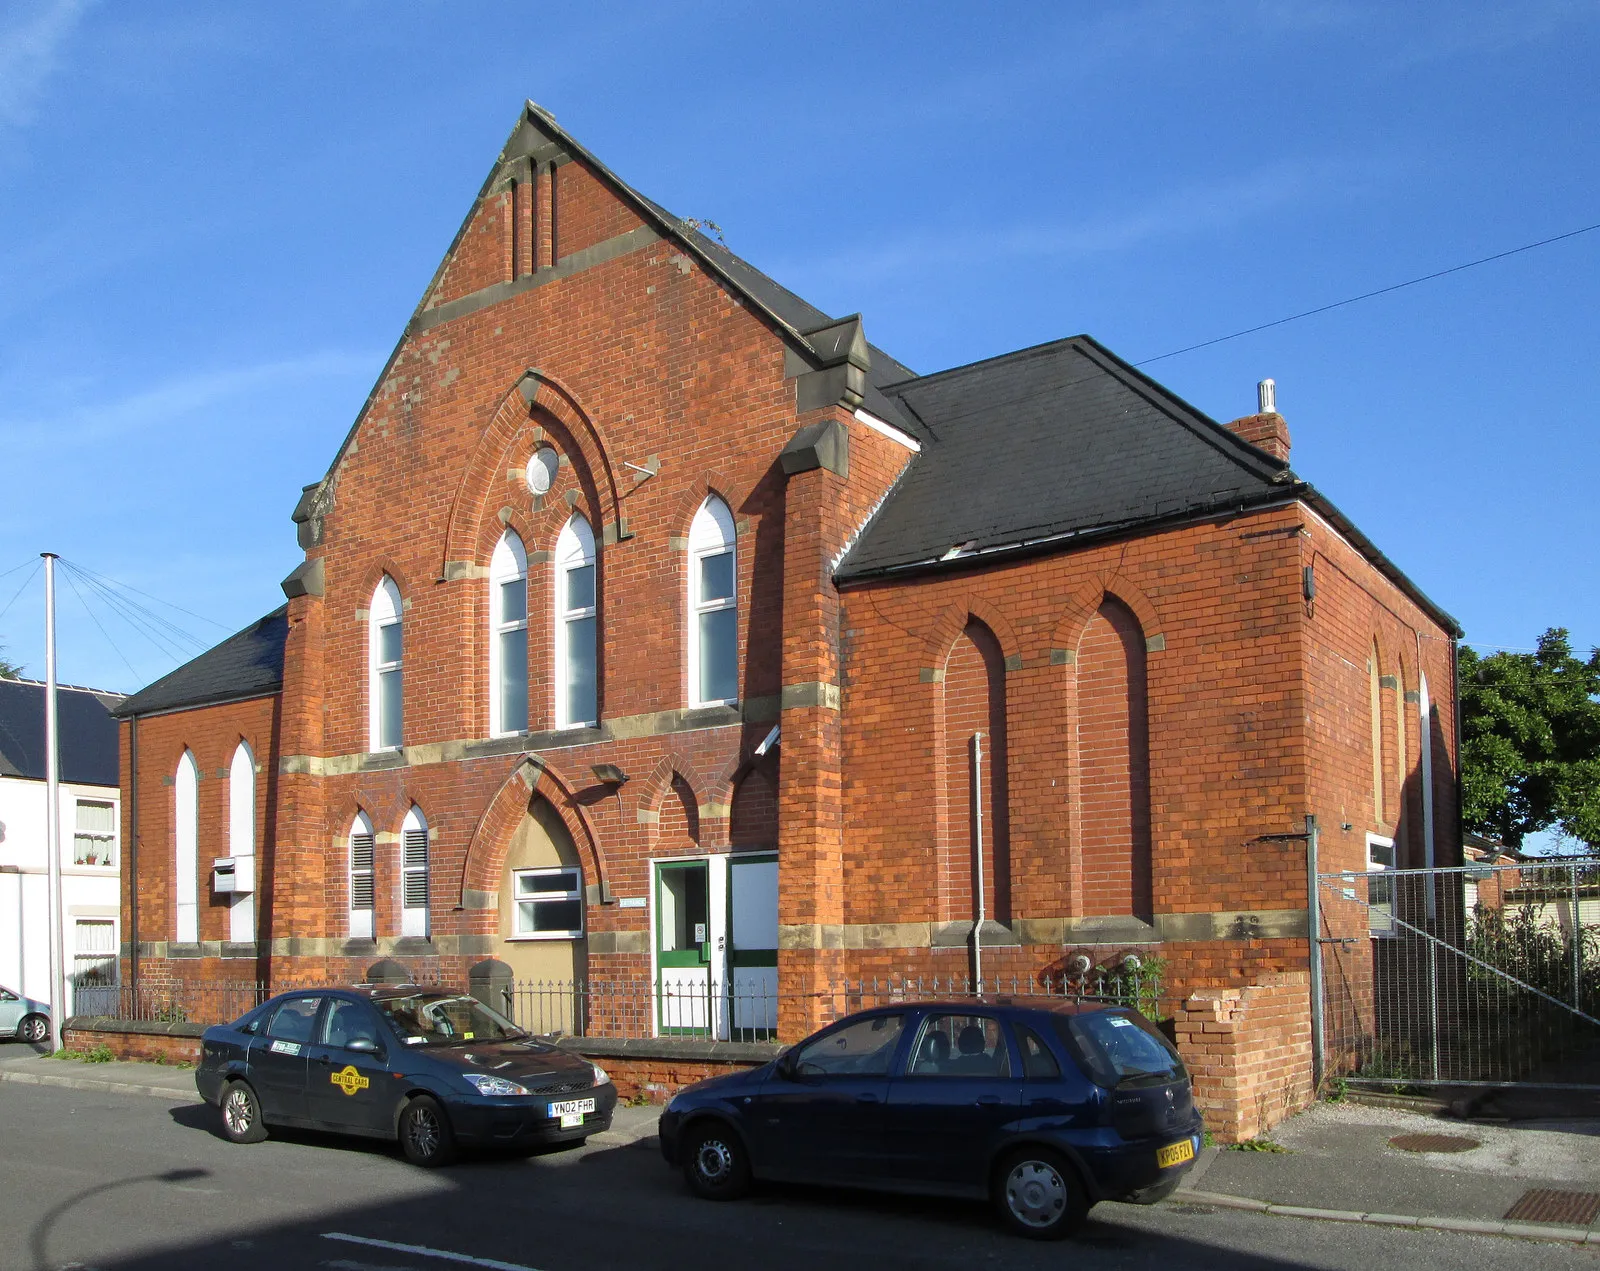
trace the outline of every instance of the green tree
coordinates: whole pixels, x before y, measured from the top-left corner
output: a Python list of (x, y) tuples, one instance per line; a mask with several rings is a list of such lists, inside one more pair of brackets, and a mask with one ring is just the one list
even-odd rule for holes
[(1511, 847), (1519, 847), (1527, 835), (1549, 829), (1591, 845), (1600, 843), (1600, 655), (1599, 648), (1584, 659), (1574, 656), (1566, 629), (1547, 629), (1534, 653), (1497, 652), (1486, 657), (1463, 645), (1459, 651), (1462, 722), (1461, 756), (1463, 819), (1468, 829), (1497, 837)]
[(4, 655), (4, 646), (0, 644), (0, 679), (11, 678), (11, 679), (20, 678), (23, 669), (21, 665), (10, 662)]

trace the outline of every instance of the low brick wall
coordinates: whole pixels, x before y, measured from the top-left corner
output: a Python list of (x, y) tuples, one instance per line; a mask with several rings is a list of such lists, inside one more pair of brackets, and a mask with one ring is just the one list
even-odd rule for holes
[(108, 1018), (79, 1016), (66, 1019), (63, 1028), (63, 1047), (72, 1053), (84, 1053), (104, 1045), (118, 1060), (197, 1064), (200, 1057), (200, 1038), (205, 1026), (196, 1024), (117, 1020)]
[(1207, 1127), (1218, 1142), (1233, 1143), (1255, 1138), (1313, 1101), (1311, 1031), (1309, 1017), (1309, 980), (1306, 972), (1279, 973), (1242, 988), (1196, 990), (1184, 1000), (1174, 1018), (1177, 1045), (1193, 1077), (1195, 1101), (1205, 1115)]

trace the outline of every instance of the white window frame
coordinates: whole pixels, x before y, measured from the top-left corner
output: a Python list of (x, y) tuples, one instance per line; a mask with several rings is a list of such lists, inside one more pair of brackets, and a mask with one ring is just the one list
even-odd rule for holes
[[(517, 941), (577, 940), (585, 938), (586, 903), (582, 871), (577, 865), (514, 870), (511, 874), (513, 934), (507, 939)], [(560, 902), (575, 901), (579, 904), (579, 924), (576, 929), (557, 931), (527, 931), (523, 926), (521, 904), (526, 901), (556, 901)], [(577, 877), (574, 889), (553, 890), (524, 894), (519, 890), (521, 879), (553, 878), (560, 875), (571, 875)]]
[[(497, 737), (521, 734), (529, 729), (528, 709), (529, 669), (526, 657), (521, 668), (525, 718), (520, 722), (506, 719), (502, 683), (503, 671), (502, 636), (511, 632), (529, 630), (526, 586), (528, 573), (525, 547), (516, 532), (507, 528), (496, 547), (491, 560), (489, 579), (489, 636), (490, 734)], [(503, 621), (500, 605), (503, 586), (521, 581), (524, 591), (523, 617), (519, 620)]]
[(255, 940), (256, 840), (256, 769), (253, 751), (247, 742), (241, 740), (234, 751), (229, 770), (229, 855), (234, 863), (234, 894), (229, 898), (228, 938), (236, 943)]
[(175, 806), (174, 827), (174, 940), (178, 943), (195, 943), (199, 941), (198, 850), (198, 802), (199, 768), (193, 752), (186, 748), (178, 763), (174, 779)]
[[(1381, 910), (1374, 901), (1373, 890), (1378, 878), (1368, 877), (1366, 891), (1369, 936), (1374, 939), (1393, 939), (1399, 934), (1394, 922), (1394, 909), (1396, 894), (1393, 880), (1387, 880), (1387, 898)], [(1379, 875), (1392, 872), (1396, 868), (1395, 845), (1393, 838), (1367, 833), (1366, 838), (1366, 870), (1369, 875)], [(1373, 850), (1376, 846), (1388, 854), (1389, 863), (1374, 861)]]
[[(116, 869), (118, 861), (117, 841), (119, 826), (119, 815), (118, 804), (115, 799), (74, 797), (74, 806), (72, 863), (75, 867), (93, 869)], [(109, 807), (111, 814), (111, 827), (109, 831), (84, 829), (79, 823), (80, 809), (86, 805)], [(81, 860), (80, 844), (86, 841), (96, 844), (95, 853), (99, 859), (92, 863)]]
[[(429, 937), (429, 897), (431, 844), (428, 824), (420, 809), (413, 805), (408, 812), (402, 826), (400, 888), (402, 937)], [(414, 896), (421, 896), (421, 904), (407, 903)]]
[[(368, 696), (369, 700), (369, 750), (374, 751), (399, 751), (403, 742), (404, 712), (404, 637), (403, 602), (395, 582), (386, 573), (375, 589), (369, 610), (368, 634), (369, 654)], [(392, 673), (401, 677), (401, 718), (395, 722), (396, 740), (387, 745), (383, 743), (386, 721), (383, 714), (381, 687), (382, 676)], [(380, 631), (391, 626), (399, 626), (401, 630), (401, 657), (393, 661), (381, 661)]]
[[(555, 715), (557, 728), (594, 727), (598, 722), (599, 643), (597, 620), (595, 624), (595, 648), (593, 652), (596, 680), (595, 717), (577, 719), (570, 710), (570, 656), (572, 624), (587, 619), (596, 619), (599, 594), (599, 577), (597, 556), (592, 528), (582, 514), (573, 514), (558, 536), (554, 557), (555, 583), (554, 587)], [(567, 609), (567, 576), (573, 569), (593, 567), (595, 604), (573, 609)]]
[[(364, 812), (359, 812), (351, 825), (346, 844), (348, 934), (351, 939), (375, 939), (375, 836), (371, 821)], [(365, 878), (367, 903), (364, 907), (356, 904), (359, 880)], [(358, 864), (357, 847), (364, 847), (366, 863), (364, 867)]]
[[(93, 983), (114, 985), (120, 982), (119, 955), (119, 924), (117, 918), (109, 915), (99, 916), (73, 914), (71, 918), (72, 928), (72, 959), (70, 977), (73, 985), (85, 983), (81, 978), (85, 973), (81, 968), (86, 961), (93, 958), (106, 972), (106, 977)], [(109, 950), (90, 952), (81, 948), (81, 931), (86, 926), (106, 927), (110, 930)]]
[[(736, 706), (739, 671), (737, 625), (739, 575), (735, 523), (727, 505), (719, 496), (711, 495), (705, 500), (691, 524), (688, 547), (688, 609), (687, 638), (689, 703), (691, 707)], [(735, 612), (735, 638), (733, 676), (735, 695), (727, 698), (703, 697), (700, 661), (700, 619), (701, 615), (727, 609)], [(724, 553), (732, 555), (733, 596), (703, 600), (701, 596), (701, 561)]]

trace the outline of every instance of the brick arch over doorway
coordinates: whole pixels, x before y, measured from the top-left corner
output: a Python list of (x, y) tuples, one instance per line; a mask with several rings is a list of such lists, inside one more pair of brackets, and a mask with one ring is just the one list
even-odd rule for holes
[(1075, 743), (1077, 834), (1084, 915), (1135, 917), (1149, 922), (1153, 911), (1151, 851), (1148, 700), (1145, 633), (1133, 609), (1115, 596), (1105, 594), (1078, 639), (1075, 656), (1077, 725)]

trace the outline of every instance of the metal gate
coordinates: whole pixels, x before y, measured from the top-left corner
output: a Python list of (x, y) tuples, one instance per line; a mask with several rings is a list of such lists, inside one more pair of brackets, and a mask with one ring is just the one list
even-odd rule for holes
[(1600, 859), (1564, 860), (1397, 871), (1377, 866), (1367, 871), (1317, 875), (1314, 965), (1320, 961), (1318, 1073), (1372, 1086), (1531, 1086), (1600, 1089)]

